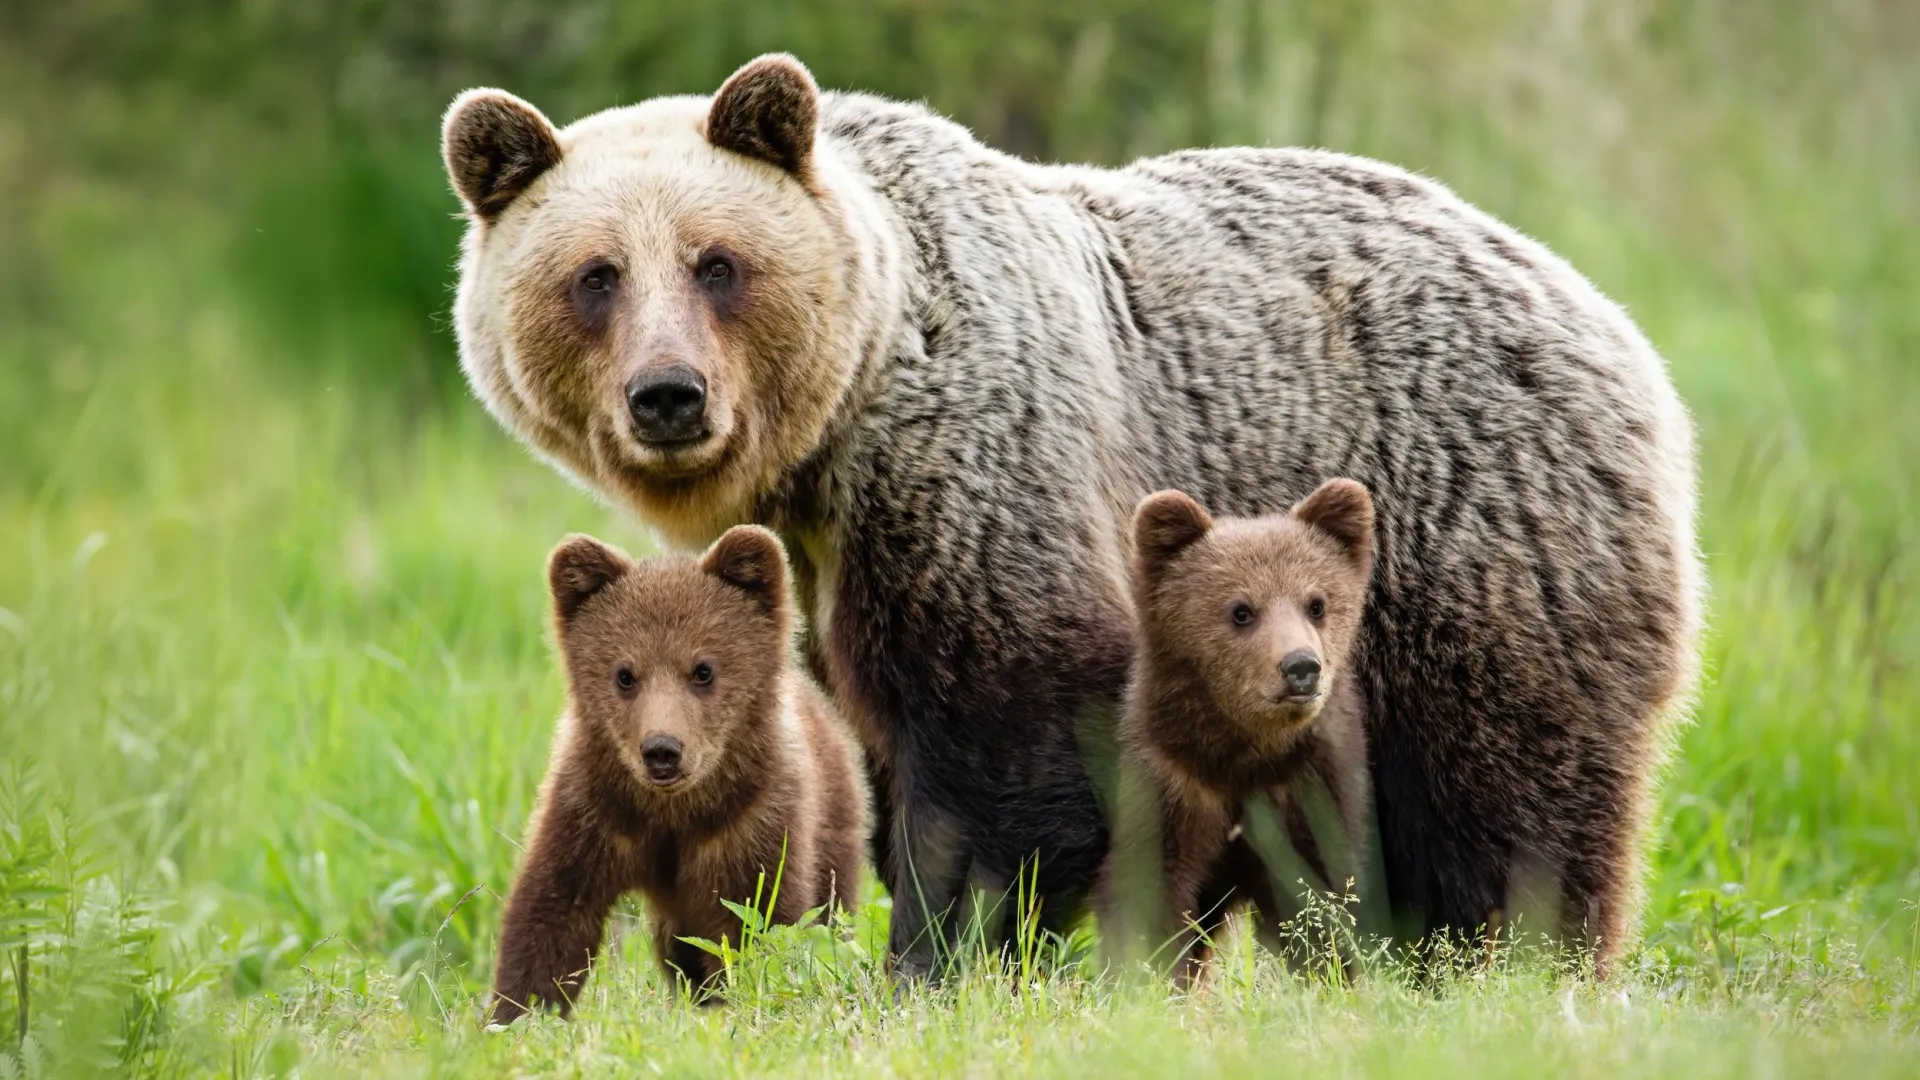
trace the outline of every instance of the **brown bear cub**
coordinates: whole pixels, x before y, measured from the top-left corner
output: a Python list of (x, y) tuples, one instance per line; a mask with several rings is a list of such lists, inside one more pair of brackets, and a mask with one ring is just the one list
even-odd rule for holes
[(1175, 978), (1189, 986), (1203, 973), (1213, 935), (1231, 907), (1251, 902), (1262, 937), (1275, 943), (1277, 923), (1293, 910), (1280, 867), (1268, 859), (1252, 806), (1270, 806), (1274, 831), (1325, 886), (1340, 888), (1355, 876), (1364, 857), (1369, 798), (1362, 690), (1356, 677), (1356, 645), (1372, 567), (1373, 509), (1367, 489), (1353, 480), (1328, 480), (1285, 515), (1214, 521), (1196, 501), (1176, 490), (1144, 498), (1135, 512), (1133, 585), (1139, 641), (1120, 735), (1124, 755), (1158, 812), (1145, 829), (1121, 826), (1103, 887), (1105, 912), (1139, 897), (1116, 896), (1131, 875), (1116, 862), (1156, 869), (1147, 838), (1156, 832), (1164, 906), (1133, 923), (1153, 928), (1152, 942), (1173, 941)]
[(670, 979), (685, 978), (703, 996), (718, 988), (719, 960), (678, 938), (741, 941), (741, 921), (720, 902), (752, 903), (762, 874), (769, 890), (780, 873), (771, 920), (789, 924), (819, 905), (852, 901), (868, 831), (864, 776), (853, 741), (816, 688), (790, 664), (791, 606), (784, 551), (771, 531), (742, 525), (726, 532), (701, 556), (633, 560), (587, 536), (570, 537), (550, 555), (549, 579), (569, 699), (530, 829), (526, 853), (506, 908), (494, 981), (493, 1022), (510, 1022), (538, 1001), (566, 1012), (601, 944), (606, 920), (620, 895), (637, 889), (648, 901), (657, 955)]

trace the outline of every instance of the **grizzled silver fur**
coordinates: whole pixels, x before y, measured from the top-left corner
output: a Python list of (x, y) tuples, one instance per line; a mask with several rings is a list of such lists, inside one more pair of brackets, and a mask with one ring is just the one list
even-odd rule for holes
[[(812, 617), (813, 660), (875, 754), (892, 820), (893, 950), (906, 971), (931, 967), (948, 906), (968, 877), (1005, 884), (1035, 852), (1049, 926), (1076, 911), (1107, 844), (1106, 827), (1075, 746), (1074, 716), (1120, 695), (1131, 649), (1127, 520), (1143, 494), (1179, 487), (1222, 515), (1277, 513), (1332, 476), (1355, 477), (1375, 495), (1378, 557), (1356, 665), (1371, 706), (1367, 730), (1390, 903), (1409, 930), (1468, 934), (1544, 897), (1561, 929), (1609, 957), (1632, 931), (1638, 845), (1666, 725), (1692, 689), (1700, 615), (1690, 425), (1659, 358), (1628, 318), (1563, 261), (1429, 181), (1379, 163), (1322, 151), (1235, 149), (1174, 153), (1117, 170), (1033, 165), (995, 152), (924, 108), (852, 93), (781, 102), (815, 92), (790, 59), (770, 59), (783, 78), (755, 98), (774, 134), (785, 117), (816, 123), (810, 155), (762, 155), (769, 192), (795, 178), (845, 222), (840, 258), (859, 329), (832, 350), (845, 384), (810, 451), (783, 464), (742, 513), (784, 534)], [(541, 336), (467, 313), (475, 281), (512, 279), (489, 261), (487, 228), (509, 228), (511, 204), (491, 227), (478, 211), (463, 273), (462, 358), (496, 414), (575, 476), (637, 506), (644, 504), (540, 427), (575, 413), (540, 402)], [(631, 192), (697, 201), (699, 180), (634, 162)], [(564, 155), (553, 179), (533, 184), (537, 204), (567, 198)], [(685, 543), (721, 522), (667, 531)], [(693, 109), (682, 98), (631, 107)]]

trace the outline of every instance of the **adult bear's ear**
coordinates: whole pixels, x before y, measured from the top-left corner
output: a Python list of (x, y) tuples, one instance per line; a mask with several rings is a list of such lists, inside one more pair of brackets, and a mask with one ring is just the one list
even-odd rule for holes
[(1366, 488), (1357, 481), (1344, 478), (1327, 480), (1292, 508), (1291, 514), (1294, 518), (1331, 536), (1355, 563), (1371, 569), (1375, 515), (1371, 498)]
[(1194, 543), (1206, 536), (1214, 524), (1204, 508), (1184, 492), (1172, 489), (1150, 494), (1138, 504), (1134, 516), (1133, 528), (1136, 565), (1150, 579), (1169, 561)]
[(769, 612), (778, 611), (786, 601), (787, 573), (783, 546), (771, 531), (757, 525), (740, 525), (730, 529), (711, 545), (700, 561), (701, 570), (750, 595)]
[(495, 89), (473, 89), (460, 94), (448, 109), (443, 122), (442, 150), (448, 174), (456, 191), (473, 217), (490, 224), (537, 178), (561, 160), (561, 150), (554, 127), (538, 109), (514, 95)]
[(803, 181), (809, 178), (818, 114), (818, 88), (808, 69), (791, 54), (765, 54), (737, 70), (714, 96), (707, 119), (706, 137), (713, 146), (771, 163)]
[(630, 560), (619, 551), (589, 536), (573, 535), (562, 541), (550, 554), (548, 564), (549, 585), (558, 618), (564, 626), (589, 599), (616, 581), (632, 567)]

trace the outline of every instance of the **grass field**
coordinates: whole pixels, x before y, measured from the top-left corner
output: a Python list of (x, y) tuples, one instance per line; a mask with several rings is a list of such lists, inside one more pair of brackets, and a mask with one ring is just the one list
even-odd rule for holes
[[(562, 695), (545, 636), (542, 556), (573, 529), (644, 549), (641, 525), (584, 497), (524, 454), (448, 382), (404, 375), (421, 350), (441, 369), (454, 363), (450, 340), (408, 338), (363, 305), (261, 301), (279, 279), (228, 241), (293, 203), (170, 196), (164, 215), (107, 163), (75, 159), (0, 175), (0, 609), (0, 1077), (16, 1076), (556, 1073), (590, 1075), (1253, 1075), (1920, 1076), (1920, 201), (1914, 75), (1881, 73), (1796, 111), (1767, 96), (1728, 99), (1717, 82), (1618, 102), (1635, 145), (1557, 133), (1551, 101), (1523, 123), (1492, 109), (1443, 133), (1334, 110), (1322, 140), (1420, 167), (1563, 252), (1631, 310), (1664, 353), (1697, 419), (1712, 618), (1701, 702), (1678, 738), (1653, 838), (1644, 938), (1620, 977), (1599, 986), (1526, 957), (1499, 957), (1422, 988), (1384, 968), (1350, 988), (1231, 947), (1214, 990), (1191, 1000), (1080, 967), (974, 972), (939, 991), (895, 1000), (877, 973), (884, 897), (847, 927), (777, 932), (748, 951), (725, 1009), (690, 1009), (660, 986), (637, 935), (625, 939), (570, 1023), (543, 1018), (503, 1035), (477, 1022), (500, 907)], [(0, 115), (0, 162), (47, 132), (33, 117)], [(428, 246), (447, 240), (450, 201), (426, 203)]]

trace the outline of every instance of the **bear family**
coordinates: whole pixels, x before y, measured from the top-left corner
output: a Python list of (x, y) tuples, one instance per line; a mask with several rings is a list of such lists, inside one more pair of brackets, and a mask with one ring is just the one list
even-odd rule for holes
[[(1363, 701), (1353, 666), (1372, 564), (1373, 510), (1366, 488), (1348, 479), (1326, 481), (1285, 515), (1215, 521), (1194, 499), (1174, 490), (1143, 499), (1135, 514), (1133, 592), (1138, 621), (1137, 651), (1120, 729), (1122, 751), (1147, 784), (1133, 795), (1156, 818), (1147, 829), (1118, 827), (1103, 885), (1103, 925), (1137, 933), (1119, 913), (1163, 888), (1157, 912), (1147, 913), (1148, 944), (1172, 940), (1171, 963), (1178, 981), (1190, 985), (1201, 973), (1217, 930), (1232, 907), (1250, 901), (1257, 930), (1274, 941), (1280, 921), (1293, 913), (1290, 880), (1255, 847), (1246, 817), (1249, 804), (1268, 807), (1287, 845), (1325, 889), (1358, 881), (1370, 826)], [(1313, 799), (1324, 798), (1332, 814), (1312, 815)]]
[(1075, 918), (1106, 855), (1110, 830), (1082, 752), (1087, 718), (1114, 715), (1133, 655), (1129, 520), (1139, 498), (1178, 487), (1220, 515), (1255, 516), (1291, 505), (1329, 476), (1355, 478), (1374, 498), (1374, 566), (1353, 675), (1367, 702), (1365, 725), (1385, 884), (1397, 933), (1462, 936), (1497, 921), (1517, 883), (1552, 897), (1557, 927), (1607, 963), (1633, 926), (1639, 845), (1655, 766), (1694, 681), (1701, 604), (1690, 422), (1658, 355), (1624, 313), (1560, 258), (1431, 182), (1379, 163), (1323, 151), (1242, 148), (1172, 153), (1117, 169), (1032, 164), (994, 151), (923, 106), (822, 90), (793, 57), (765, 56), (742, 67), (710, 97), (662, 97), (555, 126), (531, 104), (497, 89), (463, 93), (444, 119), (443, 157), (468, 217), (454, 316), (464, 371), (485, 408), (552, 466), (635, 512), (675, 545), (699, 546), (742, 521), (767, 525), (787, 544), (808, 662), (867, 748), (879, 819), (876, 849), (893, 896), (889, 954), (900, 973), (929, 973), (956, 926), (950, 911), (967, 883), (1003, 888), (1030, 867), (1043, 929)]
[(724, 533), (701, 557), (660, 557), (638, 562), (586, 536), (569, 537), (549, 557), (549, 580), (569, 699), (505, 913), (494, 979), (493, 1022), (508, 1023), (539, 1002), (568, 1011), (601, 944), (611, 907), (623, 893), (639, 890), (648, 900), (657, 956), (670, 979), (684, 978), (703, 996), (718, 988), (719, 960), (682, 938), (741, 943), (741, 919), (720, 901), (747, 903), (763, 897), (774, 923), (792, 923), (814, 908), (853, 898), (868, 832), (865, 784), (852, 740), (809, 680), (792, 670), (788, 575), (778, 538), (753, 525)]

